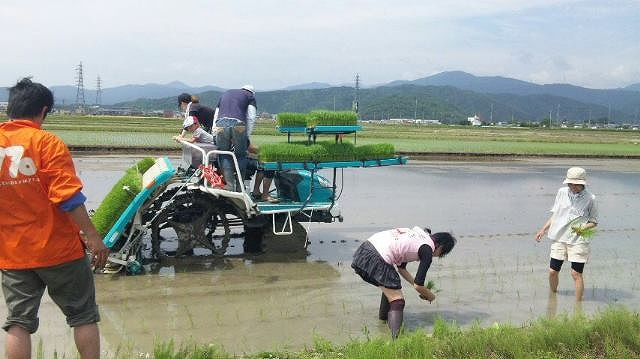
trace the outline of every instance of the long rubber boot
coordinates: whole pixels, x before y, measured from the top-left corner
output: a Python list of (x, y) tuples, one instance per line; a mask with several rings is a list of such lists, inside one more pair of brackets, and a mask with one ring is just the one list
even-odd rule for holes
[(388, 314), (388, 325), (391, 331), (392, 339), (396, 339), (397, 338), (401, 328), (403, 321), (403, 311), (399, 310), (390, 310)]
[(383, 320), (387, 320), (390, 307), (389, 301), (388, 300), (384, 293), (382, 293), (381, 296), (379, 310), (379, 319), (385, 321)]
[(400, 331), (403, 321), (403, 312), (405, 304), (405, 300), (403, 299), (398, 299), (390, 302), (390, 308), (388, 316), (388, 325), (391, 331), (392, 339), (396, 339)]

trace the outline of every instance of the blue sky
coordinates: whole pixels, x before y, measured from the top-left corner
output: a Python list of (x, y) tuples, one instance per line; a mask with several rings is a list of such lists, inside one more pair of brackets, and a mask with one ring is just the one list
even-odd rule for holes
[(3, 43), (4, 55), (0, 57), (0, 86), (10, 86), (19, 78), (29, 75), (46, 85), (74, 85), (75, 67), (82, 60), (85, 88), (95, 88), (97, 76), (101, 77), (103, 88), (129, 84), (162, 83), (178, 80), (193, 86), (213, 85), (228, 88), (250, 83), (259, 91), (315, 81), (336, 84), (352, 83), (357, 72), (366, 86), (397, 80), (412, 80), (444, 71), (459, 70), (482, 76), (505, 76), (538, 83), (569, 83), (592, 88), (614, 88), (640, 82), (640, 0), (577, 1), (566, 0), (412, 1), (280, 1), (276, 0), (194, 1), (157, 1), (3, 0), (0, 18), (4, 31)]

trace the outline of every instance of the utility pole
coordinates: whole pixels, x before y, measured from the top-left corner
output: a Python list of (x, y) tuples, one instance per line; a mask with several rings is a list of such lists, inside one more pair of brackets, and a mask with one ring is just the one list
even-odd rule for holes
[(415, 99), (414, 117), (414, 122), (415, 122), (417, 115), (417, 96)]
[(356, 74), (355, 81), (355, 89), (354, 100), (352, 106), (353, 111), (357, 114), (358, 114), (359, 106), (359, 95), (360, 83), (360, 79), (359, 74)]
[(99, 75), (98, 75), (97, 79), (96, 88), (96, 106), (100, 106), (101, 104), (102, 96), (101, 79)]
[(80, 113), (84, 113), (85, 103), (84, 91), (83, 82), (83, 73), (82, 62), (76, 67), (76, 81), (77, 86), (76, 101), (77, 106)]
[(493, 103), (491, 103), (490, 116), (490, 123), (493, 123)]

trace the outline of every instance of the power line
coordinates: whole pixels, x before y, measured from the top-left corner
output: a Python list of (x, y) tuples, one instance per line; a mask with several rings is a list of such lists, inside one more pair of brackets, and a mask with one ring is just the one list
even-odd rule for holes
[(356, 74), (355, 81), (355, 90), (354, 99), (352, 107), (354, 112), (358, 113), (359, 108), (359, 95), (360, 83), (360, 79), (359, 74)]
[(76, 103), (80, 112), (83, 112), (86, 104), (85, 103), (84, 89), (83, 82), (83, 71), (82, 62), (80, 62), (80, 63), (76, 68), (77, 91), (76, 96)]
[(97, 79), (96, 88), (96, 105), (99, 106), (101, 105), (102, 97), (101, 79), (99, 75), (98, 75)]

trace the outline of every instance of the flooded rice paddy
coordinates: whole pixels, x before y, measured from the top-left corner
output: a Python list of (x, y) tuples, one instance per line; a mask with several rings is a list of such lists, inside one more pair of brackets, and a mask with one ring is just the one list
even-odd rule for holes
[[(156, 341), (215, 343), (236, 354), (279, 349), (298, 350), (312, 345), (315, 336), (337, 343), (368, 336), (388, 335), (387, 325), (376, 318), (380, 291), (361, 281), (350, 268), (351, 255), (359, 244), (374, 232), (394, 227), (419, 225), (431, 227), (435, 231), (452, 231), (458, 238), (458, 245), (447, 258), (435, 260), (427, 275), (442, 290), (432, 304), (420, 300), (412, 289), (406, 288), (405, 326), (410, 329), (423, 328), (428, 332), (438, 316), (466, 327), (475, 323), (487, 326), (499, 321), (520, 325), (540, 317), (580, 311), (589, 314), (613, 304), (620, 304), (634, 310), (640, 310), (640, 263), (637, 259), (640, 255), (640, 161), (603, 159), (525, 159), (499, 162), (475, 162), (413, 161), (407, 166), (338, 170), (338, 185), (344, 187), (339, 201), (344, 222), (327, 224), (302, 224), (308, 231), (309, 246), (304, 249), (304, 238), (274, 242), (267, 254), (242, 254), (241, 239), (232, 240), (234, 255), (212, 258), (193, 257), (164, 260), (152, 273), (138, 276), (96, 275), (97, 296), (102, 318), (100, 325), (103, 349), (111, 354), (117, 351), (149, 352)], [(576, 165), (587, 168), (589, 189), (598, 196), (601, 223), (592, 245), (592, 258), (585, 268), (585, 297), (582, 305), (575, 304), (573, 286), (568, 264), (561, 271), (558, 295), (549, 296), (547, 277), (549, 241), (535, 243), (534, 234), (546, 220), (557, 189), (561, 186), (567, 168)], [(96, 208), (103, 197), (137, 158), (124, 156), (78, 156), (75, 162), (84, 182), (89, 208)], [(46, 296), (41, 309), (39, 330), (33, 338), (34, 345), (42, 340), (45, 350), (74, 353), (73, 336), (55, 305)], [(417, 266), (409, 264), (408, 268), (413, 273)], [(5, 309), (3, 304), (0, 314), (4, 319)]]

